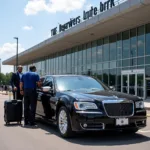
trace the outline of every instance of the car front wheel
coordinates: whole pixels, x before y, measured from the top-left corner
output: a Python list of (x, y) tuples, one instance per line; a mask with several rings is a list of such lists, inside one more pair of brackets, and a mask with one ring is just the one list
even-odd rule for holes
[(58, 128), (61, 135), (63, 137), (68, 138), (66, 137), (71, 137), (73, 134), (71, 126), (71, 124), (68, 109), (67, 111), (66, 107), (62, 106), (59, 110), (57, 119), (58, 121), (57, 120), (58, 124)]

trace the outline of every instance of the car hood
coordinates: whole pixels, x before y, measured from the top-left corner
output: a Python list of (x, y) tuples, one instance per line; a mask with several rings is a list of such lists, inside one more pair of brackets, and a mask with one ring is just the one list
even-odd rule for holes
[(84, 93), (73, 91), (69, 91), (71, 92), (66, 92), (64, 93), (70, 96), (75, 98), (76, 100), (81, 101), (92, 101), (99, 100), (97, 101), (110, 100), (121, 100), (119, 99), (123, 100), (121, 99), (135, 101), (140, 100), (140, 98), (139, 97), (127, 94), (114, 91), (98, 91), (90, 93)]

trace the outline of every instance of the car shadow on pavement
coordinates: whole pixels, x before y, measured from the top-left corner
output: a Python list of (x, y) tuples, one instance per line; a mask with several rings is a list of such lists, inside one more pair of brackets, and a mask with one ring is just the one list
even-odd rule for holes
[(96, 146), (100, 145), (107, 146), (124, 145), (128, 145), (140, 143), (150, 141), (150, 137), (142, 135), (143, 134), (138, 133), (134, 134), (130, 134), (117, 132), (112, 131), (108, 132), (97, 132), (79, 133), (74, 136), (75, 137), (69, 138), (62, 138), (59, 133), (56, 126), (49, 124), (41, 122), (38, 122), (38, 125), (41, 129), (46, 131), (46, 133), (44, 134), (50, 135), (52, 134), (57, 136), (71, 143), (82, 145), (92, 146)]
[(112, 131), (108, 132), (96, 132), (86, 133), (78, 135), (78, 137), (77, 138), (69, 139), (66, 140), (72, 143), (83, 145), (95, 146), (100, 145), (111, 146), (124, 145), (128, 145), (140, 143), (148, 141), (150, 141), (150, 137), (145, 136), (138, 133), (134, 134), (125, 134), (117, 132), (113, 132)]
[(37, 124), (39, 128), (47, 132), (44, 134), (49, 135), (55, 135), (59, 137), (60, 137), (60, 135), (58, 131), (56, 126), (50, 123), (45, 122), (41, 121), (38, 121)]

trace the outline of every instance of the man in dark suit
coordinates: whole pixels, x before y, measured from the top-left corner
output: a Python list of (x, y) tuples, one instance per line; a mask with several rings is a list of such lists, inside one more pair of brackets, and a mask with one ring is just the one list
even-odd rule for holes
[(12, 90), (13, 94), (13, 98), (18, 100), (22, 100), (23, 99), (23, 95), (20, 94), (20, 83), (22, 76), (22, 72), (23, 68), (21, 65), (17, 67), (17, 72), (12, 74), (11, 81)]

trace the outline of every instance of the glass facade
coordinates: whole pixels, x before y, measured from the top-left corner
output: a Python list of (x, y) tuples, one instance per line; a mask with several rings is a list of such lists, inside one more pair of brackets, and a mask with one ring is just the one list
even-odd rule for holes
[[(145, 69), (146, 71), (145, 77), (150, 77), (150, 24), (146, 24), (126, 31), (109, 36), (77, 46), (52, 55), (42, 60), (38, 60), (34, 63), (37, 67), (38, 72), (41, 76), (47, 74), (79, 74), (95, 76), (97, 77), (109, 86), (116, 86), (117, 91), (121, 91), (121, 74), (122, 70), (141, 69)], [(25, 65), (25, 71), (29, 68)]]

